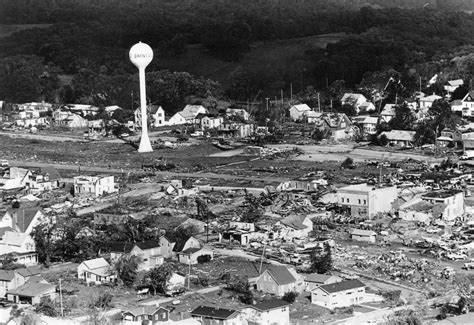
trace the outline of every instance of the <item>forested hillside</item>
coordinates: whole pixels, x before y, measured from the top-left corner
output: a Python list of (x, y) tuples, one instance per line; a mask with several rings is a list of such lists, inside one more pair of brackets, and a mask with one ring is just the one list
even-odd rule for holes
[[(1, 7), (0, 21), (9, 23), (52, 24), (44, 27), (23, 30), (3, 39), (0, 49), (0, 92), (5, 100), (20, 101), (44, 99), (57, 102), (74, 101), (131, 106), (130, 94), (133, 86), (123, 80), (132, 80), (135, 69), (128, 59), (128, 48), (139, 40), (148, 43), (154, 48), (155, 58), (147, 71), (169, 70), (190, 72), (196, 75), (193, 80), (208, 85), (213, 83), (199, 77), (211, 78), (222, 84), (212, 86), (212, 94), (244, 101), (257, 95), (273, 97), (294, 84), (294, 91), (301, 91), (307, 86), (323, 89), (337, 80), (344, 80), (346, 87), (355, 87), (372, 73), (395, 71), (403, 77), (405, 84), (416, 87), (420, 76), (424, 80), (440, 70), (446, 74), (470, 76), (470, 49), (474, 42), (474, 16), (464, 12), (426, 8), (410, 9), (389, 8), (377, 10), (366, 6), (359, 10), (352, 10), (355, 5), (362, 6), (365, 1), (311, 1), (296, 1), (294, 6), (290, 6), (288, 1), (198, 1), (141, 1), (102, 1), (93, 2), (67, 0), (19, 1)], [(177, 109), (184, 98), (177, 99), (156, 98), (172, 110)], [(29, 92), (14, 86), (22, 83), (26, 80), (32, 80)], [(329, 43), (315, 36), (331, 33)], [(468, 5), (471, 1), (450, 0), (450, 2)], [(430, 5), (440, 7), (439, 2), (429, 1)], [(349, 8), (343, 10), (338, 7), (341, 3)], [(404, 1), (396, 1), (399, 5), (403, 7)], [(377, 5), (380, 1), (366, 1)], [(69, 85), (63, 81), (73, 79)]]

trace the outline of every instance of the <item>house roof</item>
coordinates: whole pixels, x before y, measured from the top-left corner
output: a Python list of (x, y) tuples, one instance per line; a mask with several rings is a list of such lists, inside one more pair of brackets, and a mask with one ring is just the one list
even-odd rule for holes
[(377, 234), (373, 231), (369, 230), (353, 229), (350, 233), (351, 235), (364, 236), (372, 236)]
[(354, 120), (355, 123), (364, 124), (377, 124), (378, 122), (378, 117), (366, 116), (357, 116), (359, 117), (355, 117)]
[(2, 243), (7, 245), (10, 246), (21, 246), (25, 240), (30, 235), (23, 233), (11, 232), (7, 231), (2, 238)]
[(456, 195), (463, 192), (464, 191), (458, 190), (442, 190), (440, 191), (435, 191), (427, 193), (423, 195), (423, 198), (442, 198), (442, 199)]
[(159, 241), (151, 240), (148, 241), (140, 242), (135, 243), (135, 246), (137, 246), (142, 250), (150, 249), (158, 247), (160, 247), (160, 245)]
[(0, 270), (0, 281), (11, 281), (14, 277), (14, 271), (10, 270)]
[(307, 111), (311, 111), (311, 108), (306, 104), (296, 104), (298, 105), (294, 105), (289, 109), (296, 109), (298, 111), (302, 112)]
[(181, 240), (178, 240), (173, 248), (173, 251), (176, 252), (181, 252), (188, 241), (192, 238), (196, 239), (195, 237), (191, 236)]
[(110, 250), (110, 252), (121, 253), (130, 253), (130, 252), (134, 246), (134, 244), (133, 243), (123, 242), (112, 242), (107, 244)]
[(0, 227), (0, 237), (4, 235), (7, 232), (15, 232), (15, 230), (13, 228), (9, 227)]
[(304, 215), (291, 215), (289, 216), (288, 216), (282, 220), (281, 221), (282, 224), (291, 228), (298, 230), (300, 230), (308, 228), (307, 226), (303, 224), (304, 220), (308, 217)]
[(90, 270), (102, 268), (110, 266), (108, 262), (103, 258), (98, 258), (94, 259), (88, 260), (81, 262)]
[(268, 272), (277, 283), (279, 285), (284, 285), (294, 283), (296, 280), (292, 273), (289, 271), (287, 267), (280, 265), (271, 265), (267, 267), (265, 271)]
[(416, 133), (415, 131), (395, 130), (390, 130), (392, 131), (387, 131), (381, 133), (386, 136), (388, 140), (407, 141), (414, 141), (414, 137)]
[(463, 79), (458, 79), (454, 80), (449, 80), (448, 83), (449, 85), (454, 87), (456, 86), (460, 86), (464, 84), (464, 83)]
[(365, 284), (360, 281), (361, 280), (353, 279), (355, 280), (350, 280), (329, 284), (323, 285), (318, 288), (328, 293), (334, 293), (353, 289), (358, 288), (365, 287)]
[(41, 268), (39, 267), (30, 267), (26, 268), (16, 269), (15, 272), (26, 278), (26, 277), (30, 277), (35, 276), (41, 274)]
[(196, 316), (206, 318), (210, 318), (224, 320), (232, 318), (234, 318), (238, 311), (232, 309), (218, 308), (206, 306), (200, 306), (191, 311), (191, 316)]
[(28, 282), (23, 285), (14, 289), (10, 290), (7, 291), (7, 294), (19, 295), (20, 296), (33, 297), (40, 296), (49, 291), (54, 290), (56, 286), (52, 284), (46, 283), (32, 282)]
[(334, 276), (330, 275), (313, 273), (305, 276), (305, 280), (306, 282), (323, 283), (332, 277)]
[(171, 311), (165, 307), (148, 305), (147, 306), (143, 306), (130, 309), (123, 312), (124, 313), (128, 313), (134, 315), (132, 316), (147, 315), (151, 315), (155, 314), (157, 310), (163, 309), (167, 311)]
[(434, 94), (432, 95), (420, 98), (420, 101), (433, 102), (436, 100), (440, 99), (443, 97)]
[(259, 311), (268, 311), (286, 306), (287, 306), (291, 304), (281, 299), (269, 299), (257, 303), (254, 305), (249, 306)]
[(49, 179), (52, 181), (56, 180), (61, 179), (61, 177), (58, 171), (58, 170), (53, 167), (49, 166), (45, 166), (47, 167), (41, 167), (40, 172), (41, 170), (41, 174), (47, 174), (49, 175)]
[(38, 209), (19, 209), (15, 211), (16, 217), (16, 226), (20, 232), (24, 233), (28, 228), (36, 215), (40, 210)]
[(184, 250), (180, 253), (185, 254), (192, 254), (196, 252), (201, 250), (201, 248), (200, 248), (193, 247), (189, 248), (185, 250)]
[(363, 94), (353, 93), (345, 93), (342, 98), (341, 101), (354, 100), (359, 100), (361, 98), (365, 100), (365, 96), (361, 95)]
[(382, 110), (381, 115), (390, 116), (395, 116), (395, 104), (386, 104)]
[(20, 178), (24, 178), (28, 173), (30, 170), (28, 169), (16, 167), (10, 167), (9, 170), (10, 175), (10, 179)]

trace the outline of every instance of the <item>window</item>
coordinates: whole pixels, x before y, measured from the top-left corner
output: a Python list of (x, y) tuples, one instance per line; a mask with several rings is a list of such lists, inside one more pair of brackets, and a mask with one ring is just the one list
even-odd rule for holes
[(342, 203), (344, 203), (344, 198), (341, 198)]
[(348, 204), (350, 201), (348, 197), (346, 201), (347, 201)]
[(361, 200), (359, 198), (358, 200), (358, 204), (361, 204)]
[(365, 206), (367, 204), (366, 201), (367, 200), (363, 200)]

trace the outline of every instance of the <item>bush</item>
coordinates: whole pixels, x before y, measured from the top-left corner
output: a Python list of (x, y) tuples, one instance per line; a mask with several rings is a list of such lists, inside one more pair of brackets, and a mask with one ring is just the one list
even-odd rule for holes
[(290, 292), (287, 292), (283, 295), (282, 300), (287, 301), (285, 302), (293, 303), (298, 295), (298, 293), (293, 291), (288, 291)]
[(209, 255), (202, 255), (197, 258), (197, 262), (200, 264), (206, 263), (210, 261), (211, 261), (211, 256)]
[(111, 307), (112, 296), (109, 292), (105, 292), (98, 295), (100, 296), (94, 299), (93, 297), (89, 304), (89, 308), (106, 308)]

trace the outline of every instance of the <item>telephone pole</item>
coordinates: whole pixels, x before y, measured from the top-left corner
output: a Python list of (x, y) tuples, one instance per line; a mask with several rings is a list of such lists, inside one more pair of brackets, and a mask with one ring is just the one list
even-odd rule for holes
[(59, 287), (60, 303), (60, 307), (61, 317), (64, 317), (63, 303), (62, 292), (61, 277), (59, 280)]

